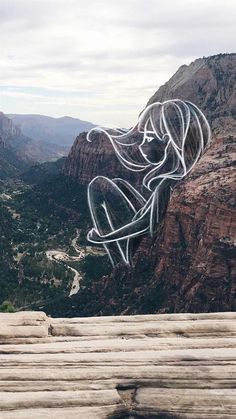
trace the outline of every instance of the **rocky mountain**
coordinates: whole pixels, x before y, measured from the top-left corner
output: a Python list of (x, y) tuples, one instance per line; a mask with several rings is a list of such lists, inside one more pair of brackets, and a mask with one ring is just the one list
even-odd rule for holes
[(16, 139), (22, 140), (22, 135), (19, 128), (15, 127), (10, 119), (7, 118), (4, 114), (0, 112), (0, 178), (3, 179), (7, 177), (11, 177), (16, 175), (27, 168), (28, 166), (26, 159), (21, 158), (16, 151), (14, 144)]
[[(86, 196), (87, 183), (96, 175), (121, 176), (140, 188), (140, 179), (138, 174), (124, 169), (115, 156), (106, 136), (95, 132), (92, 138), (92, 144), (86, 141), (86, 133), (81, 133), (77, 138), (64, 164), (63, 158), (54, 163), (37, 164), (25, 170), (23, 176), (18, 175), (22, 169), (17, 167), (16, 157), (21, 165), (29, 164), (19, 156), (19, 148), (14, 147), (22, 133), (8, 118), (2, 118), (0, 168), (11, 169), (17, 176), (13, 179), (0, 181), (0, 273), (0, 306), (6, 299), (17, 308), (44, 309), (48, 314), (59, 316), (70, 316), (169, 312), (235, 310), (236, 290), (235, 277), (235, 214), (234, 171), (236, 130), (234, 108), (234, 93), (236, 89), (232, 81), (235, 75), (235, 53), (200, 59), (187, 66), (181, 68), (165, 86), (161, 87), (153, 100), (163, 100), (181, 95), (183, 89), (185, 96), (180, 96), (198, 104), (207, 114), (213, 129), (213, 140), (209, 148), (189, 176), (175, 187), (164, 218), (153, 238), (145, 237), (137, 239), (134, 248), (133, 267), (128, 269), (120, 265), (113, 271), (106, 255), (97, 247), (89, 247), (85, 235), (91, 225)], [(198, 84), (204, 85), (204, 95), (199, 94)], [(77, 294), (68, 298), (75, 285)], [(203, 83), (204, 74), (208, 74), (207, 83)], [(217, 76), (219, 67), (221, 76)], [(60, 174), (62, 165), (64, 174)], [(182, 90), (178, 87), (182, 82)]]
[(0, 173), (1, 177), (12, 176), (21, 172), (34, 163), (48, 161), (57, 159), (65, 155), (67, 151), (62, 147), (56, 146), (31, 139), (23, 134), (19, 126), (16, 126), (4, 113), (0, 112), (0, 145), (1, 149), (0, 166)]
[(163, 101), (167, 99), (177, 98), (191, 101), (201, 108), (211, 123), (214, 133), (219, 132), (226, 134), (235, 134), (236, 126), (236, 54), (220, 54), (213, 56), (200, 58), (191, 63), (189, 66), (185, 65), (181, 66), (175, 74), (171, 77), (169, 81), (159, 88), (149, 100), (148, 105), (157, 101)]
[[(73, 298), (73, 309), (70, 302), (64, 304), (65, 315), (84, 314), (108, 314), (162, 312), (236, 310), (236, 251), (235, 247), (236, 229), (235, 198), (235, 157), (236, 121), (236, 54), (220, 54), (215, 56), (200, 58), (189, 65), (180, 67), (173, 77), (153, 95), (148, 104), (157, 101), (163, 101), (174, 97), (189, 100), (198, 105), (206, 114), (212, 126), (213, 138), (211, 146), (188, 177), (176, 187), (170, 201), (165, 217), (154, 238), (144, 237), (138, 245), (134, 257), (134, 266), (131, 270), (119, 267), (110, 276), (91, 283)], [(97, 134), (97, 146), (85, 142), (85, 134), (81, 134), (75, 141), (64, 167), (64, 174), (76, 178), (79, 183), (84, 184), (96, 174), (104, 174), (117, 177), (117, 172), (121, 171), (119, 162), (111, 154), (110, 146), (101, 134)], [(53, 313), (53, 307), (48, 308)]]
[(77, 135), (82, 132), (90, 130), (94, 126), (92, 123), (75, 118), (70, 117), (66, 116), (58, 118), (51, 117), (42, 115), (29, 115), (13, 114), (9, 114), (8, 117), (11, 118), (15, 125), (20, 126), (23, 134), (41, 142), (46, 142), (51, 144), (60, 146), (69, 149), (73, 143)]
[(77, 179), (80, 184), (86, 185), (97, 175), (108, 175), (118, 177), (129, 180), (136, 184), (140, 184), (140, 175), (136, 172), (128, 172), (122, 165), (118, 163), (112, 146), (106, 135), (96, 132), (92, 133), (92, 147), (90, 142), (86, 141), (87, 133), (83, 132), (76, 139), (65, 161), (63, 169), (63, 174)]
[[(188, 65), (183, 65), (178, 70), (165, 85), (161, 86), (150, 99), (147, 104), (148, 105), (156, 101), (164, 101), (168, 99), (177, 98), (191, 101), (201, 108), (209, 120), (214, 134), (227, 135), (235, 135), (236, 129), (236, 54), (220, 54), (215, 56), (200, 58)], [(92, 147), (86, 140), (86, 135), (82, 132), (76, 139), (72, 147), (64, 166), (64, 174), (70, 176), (77, 178), (80, 183), (85, 183), (94, 176), (94, 173), (101, 174), (114, 175), (114, 164), (119, 172), (123, 170), (117, 163), (117, 159), (113, 154), (112, 148), (109, 142), (103, 134), (97, 134), (94, 139)], [(93, 164), (86, 164), (92, 160)], [(99, 154), (99, 158), (95, 157)]]

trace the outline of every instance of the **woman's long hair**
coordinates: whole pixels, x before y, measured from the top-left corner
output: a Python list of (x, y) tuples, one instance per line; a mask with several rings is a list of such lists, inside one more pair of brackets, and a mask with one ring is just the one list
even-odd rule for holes
[[(210, 140), (211, 132), (210, 127), (203, 113), (197, 106), (190, 102), (177, 99), (162, 102), (156, 102), (146, 107), (141, 114), (137, 123), (131, 130), (109, 129), (98, 127), (91, 129), (87, 136), (87, 141), (92, 141), (92, 131), (98, 131), (103, 132), (109, 139), (113, 147), (117, 157), (123, 166), (132, 171), (145, 171), (146, 173), (143, 179), (143, 185), (152, 192), (162, 179), (168, 179), (179, 180), (188, 174), (199, 159)], [(163, 151), (162, 157), (158, 160), (150, 160), (144, 152), (145, 144), (154, 150), (162, 147)]]
[[(142, 112), (136, 125), (130, 130), (107, 129), (98, 127), (91, 130), (86, 137), (89, 142), (93, 140), (92, 131), (99, 131), (104, 133), (111, 143), (117, 157), (123, 166), (132, 171), (139, 172), (145, 171), (143, 175), (143, 186), (152, 192), (147, 201), (127, 182), (120, 179), (113, 179), (113, 187), (117, 189), (117, 181), (131, 193), (132, 199), (136, 198), (140, 202), (140, 196), (143, 200), (143, 204), (130, 221), (116, 230), (111, 227), (111, 232), (104, 235), (97, 228), (97, 222), (94, 222), (94, 228), (88, 234), (89, 241), (96, 243), (103, 243), (114, 267), (115, 262), (114, 255), (114, 247), (110, 247), (116, 242), (121, 258), (126, 264), (130, 264), (130, 239), (141, 235), (149, 231), (152, 236), (156, 227), (162, 219), (166, 210), (171, 192), (175, 183), (185, 177), (191, 170), (199, 159), (209, 142), (211, 133), (209, 125), (205, 117), (199, 108), (190, 102), (177, 99), (166, 101), (162, 103), (158, 102), (151, 104)], [(88, 195), (92, 217), (94, 219), (94, 210), (91, 204), (90, 195)], [(98, 241), (91, 236), (94, 229), (98, 236)], [(121, 240), (125, 246), (125, 252), (120, 244)], [(109, 207), (113, 217), (113, 208)], [(108, 220), (111, 215), (107, 214)], [(129, 197), (125, 196), (127, 202)], [(130, 199), (130, 208), (132, 203)]]

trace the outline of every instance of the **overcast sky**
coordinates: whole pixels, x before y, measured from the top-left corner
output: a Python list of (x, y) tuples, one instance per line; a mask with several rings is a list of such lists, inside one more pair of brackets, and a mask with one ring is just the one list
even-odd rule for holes
[(1, 38), (1, 75), (0, 79), (1, 87), (0, 110), (6, 113), (37, 113), (53, 116), (69, 115), (103, 125), (131, 126), (149, 98), (182, 64), (188, 64), (196, 58), (223, 52), (236, 52), (236, 0), (68, 0), (0, 0)]

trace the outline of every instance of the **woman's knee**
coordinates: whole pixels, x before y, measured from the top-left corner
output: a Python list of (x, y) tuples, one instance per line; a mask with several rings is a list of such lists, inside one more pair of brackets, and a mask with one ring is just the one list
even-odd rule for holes
[(107, 187), (111, 182), (107, 177), (101, 176), (95, 176), (97, 177), (93, 178), (91, 182), (89, 183), (88, 188), (90, 191), (95, 189), (96, 190), (102, 189), (106, 189)]

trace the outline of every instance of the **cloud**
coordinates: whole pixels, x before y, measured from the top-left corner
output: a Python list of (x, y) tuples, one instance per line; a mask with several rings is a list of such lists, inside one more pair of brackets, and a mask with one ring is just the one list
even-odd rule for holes
[(1, 40), (2, 49), (1, 70), (1, 109), (8, 113), (40, 113), (58, 116), (67, 114), (99, 123), (125, 126), (134, 123), (139, 113), (149, 98), (177, 69), (181, 65), (187, 63), (200, 56), (205, 56), (221, 52), (233, 52), (235, 47), (235, 32), (236, 4), (230, 0), (180, 0), (176, 2), (172, 0), (119, 0), (42, 0), (2, 0), (0, 4)]

